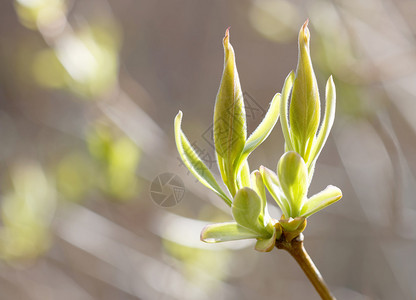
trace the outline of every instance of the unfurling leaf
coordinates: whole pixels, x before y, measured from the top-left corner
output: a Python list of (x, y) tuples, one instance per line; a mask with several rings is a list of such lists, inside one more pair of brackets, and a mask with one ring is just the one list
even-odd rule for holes
[(297, 152), (289, 151), (284, 154), (279, 161), (277, 168), (277, 173), (283, 196), (287, 199), (290, 207), (290, 217), (295, 217), (299, 216), (300, 210), (304, 201), (306, 198), (308, 187), (308, 171), (305, 163), (302, 158)]
[(302, 217), (309, 217), (309, 216), (339, 200), (342, 198), (342, 193), (340, 189), (331, 185), (327, 187), (327, 188), (311, 197), (307, 200), (302, 208), (301, 213)]
[(275, 173), (269, 169), (263, 166), (260, 167), (260, 172), (262, 176), (264, 184), (278, 205), (284, 215), (288, 217), (291, 213), (290, 206), (287, 199), (282, 193), (282, 192), (277, 174)]
[(232, 202), (222, 190), (218, 184), (214, 177), (208, 168), (199, 157), (193, 148), (184, 134), (181, 129), (182, 116), (182, 112), (180, 110), (176, 117), (174, 126), (175, 130), (175, 139), (177, 148), (180, 156), (182, 160), (192, 174), (204, 185), (212, 190), (224, 200), (230, 207)]
[(260, 198), (261, 200), (262, 207), (261, 209), (263, 213), (259, 216), (260, 223), (261, 223), (268, 227), (272, 226), (271, 218), (268, 212), (267, 205), (267, 203), (266, 192), (261, 173), (257, 170), (251, 174), (251, 179), (252, 187), (253, 189)]
[(223, 40), (224, 52), (224, 68), (220, 86), (216, 99), (214, 114), (214, 119), (213, 130), (215, 147), (221, 174), (224, 181), (233, 196), (235, 195), (237, 189), (235, 181), (237, 173), (236, 164), (238, 162), (245, 145), (246, 139), (246, 121), (243, 97), (238, 74), (235, 62), (235, 56), (233, 48), (229, 41), (229, 31), (227, 30)]
[(234, 218), (238, 224), (253, 231), (258, 233), (260, 237), (265, 238), (269, 238), (273, 234), (272, 229), (268, 226), (266, 227), (263, 222), (264, 214), (264, 206), (260, 198), (255, 191), (250, 188), (245, 187), (239, 190), (234, 198), (232, 206), (232, 211)]
[[(240, 163), (243, 163), (246, 158), (267, 138), (277, 122), (279, 117), (280, 106), (281, 96), (278, 92), (273, 98), (270, 104), (270, 106), (264, 118), (257, 128), (253, 132), (249, 137), (245, 143), (244, 149), (242, 154), (240, 158)], [(236, 166), (239, 167), (239, 165)]]
[(279, 225), (276, 229), (274, 226), (273, 230), (273, 234), (270, 238), (266, 239), (258, 239), (256, 243), (255, 248), (257, 251), (264, 252), (270, 252), (274, 247), (276, 243), (276, 240), (279, 239), (282, 233), (281, 227)]
[(316, 79), (312, 65), (309, 46), (310, 34), (307, 26), (309, 21), (306, 21), (302, 27), (299, 34), (299, 50), (298, 65), (296, 71), (289, 111), (289, 118), (292, 142), (295, 150), (303, 157), (307, 163), (309, 160), (309, 156), (319, 124), (320, 116), (320, 102), (318, 88)]
[(259, 234), (238, 224), (235, 222), (227, 222), (223, 223), (213, 224), (205, 226), (201, 233), (200, 238), (203, 242), (212, 243), (229, 241), (255, 238), (259, 237)]
[(293, 71), (291, 71), (285, 80), (283, 88), (280, 109), (280, 116), (281, 114), (280, 121), (281, 125), (283, 134), (285, 139), (285, 151), (294, 151), (294, 148), (292, 140), (291, 133), (289, 129), (290, 128), (288, 116), (289, 102), (289, 98), (291, 90), (293, 86), (295, 75)]
[(336, 101), (336, 91), (332, 76), (331, 75), (327, 82), (326, 87), (326, 95), (325, 114), (316, 140), (313, 146), (312, 151), (310, 158), (311, 163), (309, 166), (309, 174), (313, 174), (314, 165), (328, 137), (333, 125), (335, 117)]
[(250, 180), (250, 172), (249, 165), (247, 160), (245, 160), (242, 166), (238, 175), (237, 181), (238, 185), (239, 188), (248, 187), (252, 186), (251, 185)]
[(283, 230), (285, 234), (285, 239), (290, 242), (294, 238), (298, 236), (299, 236), (299, 234), (303, 232), (306, 227), (307, 223), (307, 219), (304, 217), (298, 217), (294, 218), (284, 219), (279, 220), (279, 223), (283, 229)]

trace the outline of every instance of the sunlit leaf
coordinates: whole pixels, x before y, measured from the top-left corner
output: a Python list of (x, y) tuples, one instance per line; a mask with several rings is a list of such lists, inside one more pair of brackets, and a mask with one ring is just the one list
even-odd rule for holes
[(325, 189), (317, 194), (309, 198), (303, 206), (301, 212), (301, 216), (307, 217), (328, 206), (342, 198), (342, 194), (341, 190), (337, 187), (330, 185)]
[(328, 137), (334, 122), (335, 117), (336, 101), (336, 91), (332, 76), (331, 75), (327, 82), (326, 87), (326, 103), (324, 119), (323, 118), (322, 124), (320, 128), (319, 133), (313, 147), (310, 159), (312, 163), (308, 166), (309, 168), (309, 172), (310, 174), (313, 168), (313, 164), (317, 159)]
[(274, 127), (279, 117), (280, 105), (281, 96), (278, 92), (273, 98), (270, 104), (270, 106), (263, 120), (255, 130), (249, 137), (246, 142), (240, 160), (241, 162), (245, 160), (250, 154), (252, 152), (267, 138)]
[(286, 198), (283, 196), (279, 181), (279, 180), (276, 173), (275, 173), (269, 169), (263, 166), (260, 167), (260, 172), (262, 176), (264, 184), (282, 211), (282, 212), (285, 216), (289, 216), (291, 211), (290, 208), (289, 203), (288, 203)]
[(277, 173), (281, 189), (284, 195), (287, 199), (290, 205), (291, 209), (291, 214), (288, 216), (294, 217), (298, 216), (304, 200), (306, 196), (308, 188), (308, 171), (305, 163), (300, 155), (295, 152), (291, 151), (284, 154), (279, 161), (277, 168)]
[(249, 165), (247, 160), (246, 159), (241, 169), (238, 177), (239, 177), (238, 179), (240, 183), (240, 188), (245, 187), (249, 187), (251, 186), (250, 177), (250, 172)]
[(212, 174), (208, 168), (199, 157), (198, 155), (192, 147), (188, 140), (181, 130), (182, 114), (180, 110), (175, 119), (175, 139), (177, 148), (182, 160), (192, 174), (203, 184), (212, 190), (224, 200), (227, 204), (231, 206), (232, 201), (227, 197), (220, 187)]
[(229, 42), (229, 31), (227, 30), (223, 42), (225, 59), (224, 60), (224, 68), (220, 86), (216, 99), (214, 114), (214, 121), (213, 130), (215, 146), (217, 155), (222, 158), (224, 166), (222, 171), (220, 167), (221, 174), (232, 195), (236, 193), (236, 186), (235, 181), (236, 171), (235, 164), (238, 160), (243, 150), (246, 139), (246, 121), (243, 97), (238, 74), (235, 62), (235, 56), (233, 48)]
[(256, 232), (262, 237), (268, 238), (271, 234), (260, 220), (260, 216), (262, 220), (264, 214), (262, 201), (255, 191), (251, 189), (246, 187), (239, 190), (236, 195), (233, 202), (232, 207), (232, 211), (234, 218), (237, 222), (240, 225)]
[(281, 233), (281, 228), (279, 225), (279, 231), (276, 230), (276, 228), (273, 228), (273, 234), (270, 238), (266, 239), (258, 239), (256, 243), (255, 248), (257, 251), (264, 252), (270, 252), (274, 247), (276, 243), (276, 239), (280, 238)]
[(267, 227), (272, 226), (270, 217), (267, 209), (267, 205), (266, 192), (261, 173), (257, 170), (251, 174), (251, 181), (253, 190), (255, 191), (260, 198), (261, 199), (262, 209), (263, 214), (260, 215), (260, 222), (267, 226)]
[(286, 77), (282, 91), (281, 101), (280, 108), (280, 121), (285, 140), (285, 151), (293, 151), (294, 149), (289, 127), (288, 111), (289, 107), (289, 99), (290, 93), (292, 89), (295, 76), (294, 72), (292, 70), (287, 77)]
[(251, 178), (252, 186), (255, 192), (259, 195), (261, 200), (262, 200), (262, 209), (264, 210), (266, 203), (266, 193), (265, 188), (262, 177), (260, 172), (256, 170), (251, 174)]
[(310, 34), (307, 27), (308, 21), (302, 26), (299, 35), (299, 53), (298, 64), (291, 97), (289, 112), (289, 118), (291, 134), (294, 150), (299, 153), (307, 163), (309, 156), (319, 124), (320, 116), (320, 102), (318, 88), (316, 79), (312, 65), (309, 46)]
[(256, 232), (246, 228), (240, 225), (235, 222), (227, 222), (225, 223), (221, 223), (209, 225), (205, 226), (201, 233), (200, 239), (205, 242), (210, 243), (238, 240), (256, 238), (260, 235)]

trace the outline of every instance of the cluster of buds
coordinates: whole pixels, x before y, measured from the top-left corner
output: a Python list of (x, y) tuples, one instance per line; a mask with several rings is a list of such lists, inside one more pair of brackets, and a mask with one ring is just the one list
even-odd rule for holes
[[(229, 41), (229, 32), (227, 28), (223, 43), (225, 56), (223, 73), (215, 105), (213, 133), (219, 170), (226, 190), (222, 189), (210, 171), (204, 164), (190, 144), (181, 129), (182, 112), (179, 112), (175, 120), (175, 137), (178, 150), (185, 164), (198, 180), (217, 194), (231, 207), (234, 221), (205, 226), (201, 234), (201, 240), (208, 242), (219, 242), (252, 238), (257, 239), (256, 251), (271, 251), (277, 240), (283, 238), (289, 242), (306, 228), (306, 218), (342, 198), (341, 189), (331, 186), (308, 198), (308, 189), (311, 182), (316, 161), (327, 139), (334, 121), (336, 96), (334, 83), (331, 76), (327, 82), (325, 115), (321, 123), (319, 90), (311, 62), (309, 45), (310, 37), (307, 20), (299, 32), (299, 55), (296, 73), (291, 72), (286, 79), (282, 92), (275, 95), (264, 118), (253, 133), (247, 137), (246, 121), (243, 96), (235, 61), (235, 53)], [(282, 130), (285, 138), (285, 150), (277, 165), (276, 173), (263, 166), (251, 173), (248, 161), (249, 155), (268, 137), (278, 120), (280, 114)], [(266, 187), (283, 213), (279, 220), (271, 218), (267, 210)]]

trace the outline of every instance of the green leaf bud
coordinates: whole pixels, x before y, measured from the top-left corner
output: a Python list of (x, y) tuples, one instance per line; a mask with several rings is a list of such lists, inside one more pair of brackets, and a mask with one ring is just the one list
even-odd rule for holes
[(308, 27), (308, 19), (302, 27), (299, 33), (299, 50), (298, 63), (292, 93), (289, 109), (289, 119), (293, 146), (294, 150), (300, 154), (307, 163), (319, 124), (320, 118), (320, 103), (318, 87), (311, 60), (309, 43), (310, 39), (310, 33)]

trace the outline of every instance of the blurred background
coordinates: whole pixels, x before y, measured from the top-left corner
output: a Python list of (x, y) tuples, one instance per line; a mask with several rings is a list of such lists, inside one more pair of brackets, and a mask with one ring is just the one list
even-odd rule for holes
[[(305, 245), (334, 294), (340, 299), (416, 299), (416, 251), (416, 151), (416, 0), (316, 1), (263, 0), (225, 1), (55, 0), (11, 0), (0, 3), (0, 299), (78, 299), (319, 299), (313, 288), (289, 254), (275, 250), (269, 253), (254, 252), (254, 241), (232, 242), (220, 245), (207, 245), (199, 241), (199, 233), (205, 224), (232, 219), (228, 207), (210, 191), (195, 180), (178, 158), (173, 138), (173, 119), (180, 108), (184, 113), (183, 130), (213, 173), (218, 174), (212, 143), (212, 114), (223, 66), (222, 36), (229, 25), (246, 104), (249, 132), (261, 121), (274, 94), (282, 89), (284, 78), (297, 65), (297, 32), (306, 19), (310, 19), (312, 57), (322, 96), (327, 78), (333, 74), (337, 89), (337, 115), (332, 133), (318, 161), (310, 195), (332, 184), (340, 187), (344, 195), (342, 200), (309, 219)], [(249, 158), (252, 170), (263, 164), (273, 170), (283, 152), (283, 138), (278, 124), (267, 141)], [(281, 216), (278, 209), (269, 201), (274, 218)]]

